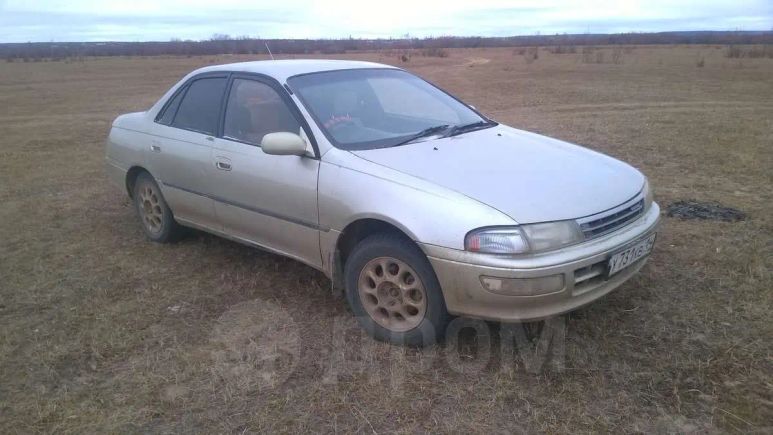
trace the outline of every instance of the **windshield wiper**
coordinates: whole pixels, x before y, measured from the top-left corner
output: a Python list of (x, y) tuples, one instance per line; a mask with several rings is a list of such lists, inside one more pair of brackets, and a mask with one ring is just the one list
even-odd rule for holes
[(450, 124), (443, 124), (441, 125), (433, 126), (425, 129), (392, 146), (398, 146), (406, 144), (420, 138), (430, 136), (436, 134), (450, 128)]
[(498, 123), (488, 120), (484, 120), (462, 125), (456, 125), (452, 127), (444, 137), (449, 137), (458, 135), (463, 133), (472, 131), (496, 125)]

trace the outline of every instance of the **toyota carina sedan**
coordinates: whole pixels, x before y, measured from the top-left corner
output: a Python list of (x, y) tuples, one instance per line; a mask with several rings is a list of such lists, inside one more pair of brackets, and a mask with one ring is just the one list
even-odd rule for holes
[(399, 68), (367, 62), (309, 60), (249, 62), (206, 67), (188, 74), (146, 112), (125, 114), (114, 120), (107, 144), (106, 158), (109, 176), (131, 196), (146, 236), (154, 242), (171, 242), (184, 226), (199, 229), (296, 259), (326, 273), (336, 289), (343, 289), (354, 314), (372, 337), (400, 344), (424, 345), (441, 338), (452, 315), (507, 322), (533, 321), (568, 312), (604, 296), (640, 270), (653, 248), (660, 212), (644, 174), (625, 163), (582, 147), (502, 125), (429, 82)]

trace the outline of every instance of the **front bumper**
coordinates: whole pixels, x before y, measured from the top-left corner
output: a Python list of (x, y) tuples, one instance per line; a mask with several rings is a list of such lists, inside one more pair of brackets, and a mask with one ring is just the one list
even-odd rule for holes
[[(497, 321), (518, 322), (539, 320), (574, 310), (607, 294), (638, 272), (646, 261), (647, 257), (641, 259), (611, 277), (606, 277), (605, 266), (612, 254), (656, 232), (660, 218), (660, 207), (654, 202), (647, 213), (623, 229), (591, 241), (551, 252), (524, 257), (507, 257), (468, 252), (425, 244), (421, 245), (428, 257), (440, 282), (448, 311), (452, 314)], [(550, 293), (531, 296), (515, 296), (492, 292), (483, 287), (480, 277), (492, 277), (506, 279), (553, 277), (563, 277), (563, 282), (558, 289)]]

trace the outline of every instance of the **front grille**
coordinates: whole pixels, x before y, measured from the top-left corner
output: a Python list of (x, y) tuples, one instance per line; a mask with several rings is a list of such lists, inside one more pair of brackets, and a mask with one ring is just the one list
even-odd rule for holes
[(618, 208), (612, 210), (609, 213), (595, 216), (578, 221), (586, 240), (592, 239), (611, 232), (623, 227), (637, 219), (644, 212), (644, 200), (641, 199), (630, 205), (624, 205), (622, 209)]

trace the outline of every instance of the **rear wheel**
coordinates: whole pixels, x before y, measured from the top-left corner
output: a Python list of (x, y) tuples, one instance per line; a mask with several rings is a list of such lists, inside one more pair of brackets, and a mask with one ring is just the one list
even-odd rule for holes
[(345, 272), (347, 299), (360, 324), (376, 339), (402, 345), (419, 346), (434, 344), (443, 335), (450, 316), (446, 309), (441, 289), (430, 263), (421, 251), (409, 240), (393, 235), (374, 235), (363, 240), (354, 248), (346, 262)]
[(182, 230), (180, 226), (174, 219), (171, 212), (162, 195), (160, 189), (155, 181), (147, 172), (138, 175), (134, 187), (133, 195), (135, 207), (143, 229), (147, 237), (152, 241), (162, 243), (170, 242), (178, 238)]

